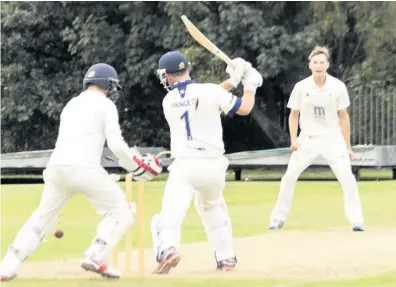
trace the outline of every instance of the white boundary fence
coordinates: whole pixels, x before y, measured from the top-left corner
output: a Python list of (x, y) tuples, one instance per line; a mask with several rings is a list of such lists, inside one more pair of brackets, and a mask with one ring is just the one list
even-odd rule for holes
[[(348, 87), (351, 104), (348, 110), (350, 115), (351, 125), (351, 137), (352, 145), (396, 145), (396, 89), (392, 87), (385, 87), (375, 83), (371, 83), (354, 87)], [(283, 101), (279, 101), (277, 107), (277, 116), (276, 121), (288, 134), (288, 122), (289, 110), (287, 106), (288, 97)], [(260, 107), (267, 112), (269, 107), (264, 104)]]
[(396, 144), (396, 90), (393, 88), (378, 86), (380, 85), (371, 84), (350, 89), (351, 106), (350, 111), (351, 120), (352, 140), (353, 144), (393, 145)]

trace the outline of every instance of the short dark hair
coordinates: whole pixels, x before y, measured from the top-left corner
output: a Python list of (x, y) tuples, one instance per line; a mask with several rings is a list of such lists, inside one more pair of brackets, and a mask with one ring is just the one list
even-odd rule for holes
[(184, 69), (184, 70), (173, 73), (166, 73), (169, 75), (176, 77), (182, 76), (186, 74), (188, 70), (189, 69)]

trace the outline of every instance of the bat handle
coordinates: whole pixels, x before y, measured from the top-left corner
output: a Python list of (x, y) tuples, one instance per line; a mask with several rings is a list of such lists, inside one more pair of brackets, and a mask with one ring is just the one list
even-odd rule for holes
[(235, 69), (236, 67), (234, 63), (232, 61), (225, 53), (218, 49), (216, 53), (216, 56), (222, 60), (233, 68)]
[(171, 154), (171, 152), (169, 151), (163, 151), (159, 153), (155, 156), (158, 158), (159, 158), (165, 155)]
[(103, 158), (107, 160), (113, 162), (117, 162), (109, 156), (103, 156)]

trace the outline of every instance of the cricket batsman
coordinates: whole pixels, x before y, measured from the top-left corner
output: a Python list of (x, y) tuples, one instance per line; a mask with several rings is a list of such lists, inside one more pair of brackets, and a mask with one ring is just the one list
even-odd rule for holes
[[(350, 121), (347, 109), (350, 105), (346, 84), (326, 72), (329, 67), (329, 50), (324, 47), (316, 47), (308, 57), (309, 65), (312, 75), (297, 83), (294, 88), (289, 99), (288, 106), (291, 110), (289, 118), (289, 125), (292, 154), (286, 172), (282, 178), (278, 199), (271, 215), (269, 229), (278, 229), (282, 227), (290, 211), (296, 183), (301, 173), (317, 158), (321, 156), (325, 159), (340, 183), (343, 191), (346, 216), (352, 226), (352, 231), (364, 231), (364, 221), (357, 183), (351, 168), (351, 161), (354, 157), (350, 141)], [(301, 131), (297, 138), (297, 132), (299, 123)]]
[[(156, 274), (166, 274), (180, 262), (180, 256), (178, 250), (181, 238), (181, 224), (193, 199), (197, 210), (203, 223), (209, 242), (213, 248), (218, 270), (230, 270), (235, 267), (237, 260), (233, 245), (232, 226), (223, 195), (225, 184), (226, 171), (229, 163), (224, 153), (223, 133), (221, 119), (221, 113), (231, 117), (235, 114), (244, 116), (248, 115), (254, 106), (256, 89), (262, 85), (262, 77), (258, 71), (241, 58), (234, 59), (235, 69), (228, 66), (226, 71), (231, 77), (220, 85), (209, 83), (198, 83), (190, 78), (189, 69), (190, 65), (186, 56), (177, 51), (172, 51), (163, 55), (160, 59), (157, 73), (161, 83), (168, 92), (163, 100), (163, 109), (165, 117), (170, 129), (171, 145), (171, 156), (175, 159), (169, 168), (169, 175), (164, 192), (161, 211), (152, 218), (151, 229), (155, 255), (158, 265), (154, 272)], [(227, 92), (239, 84), (243, 76), (242, 83), (244, 87), (244, 93), (241, 98)]]
[(97, 231), (91, 245), (86, 251), (81, 266), (85, 270), (97, 273), (107, 278), (118, 278), (122, 275), (118, 270), (108, 264), (111, 252), (134, 221), (136, 211), (134, 203), (130, 204), (125, 200), (124, 192), (117, 183), (113, 181), (109, 175), (101, 165), (102, 151), (106, 140), (110, 149), (119, 160), (119, 165), (131, 173), (134, 179), (138, 181), (147, 181), (158, 175), (163, 169), (154, 155), (141, 156), (134, 148), (130, 149), (124, 140), (120, 128), (117, 109), (114, 102), (118, 97), (121, 88), (116, 70), (108, 64), (100, 63), (89, 68), (83, 80), (83, 92), (69, 101), (61, 113), (59, 130), (56, 146), (43, 173), (44, 183), (44, 188), (39, 206), (15, 237), (0, 265), (0, 271), (1, 281), (7, 281), (16, 277), (23, 263), (39, 246), (43, 239), (55, 225), (60, 212), (73, 196), (79, 193), (85, 196), (102, 218), (97, 227)]

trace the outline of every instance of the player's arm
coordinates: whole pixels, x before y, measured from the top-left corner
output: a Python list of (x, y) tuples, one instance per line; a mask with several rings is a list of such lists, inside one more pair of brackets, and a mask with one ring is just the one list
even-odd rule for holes
[(218, 85), (227, 91), (231, 91), (234, 87), (229, 81), (230, 80), (225, 80), (227, 81), (224, 81)]
[(243, 96), (239, 99), (241, 99), (241, 104), (237, 111), (236, 110), (236, 114), (243, 116), (249, 115), (254, 106), (255, 102), (255, 91), (247, 90), (245, 90)]
[(347, 109), (343, 109), (338, 111), (342, 133), (348, 149), (351, 149), (350, 134), (350, 120), (349, 115)]
[(300, 85), (297, 83), (294, 87), (291, 94), (288, 102), (287, 107), (291, 109), (289, 116), (288, 123), (289, 121), (289, 132), (290, 136), (291, 148), (292, 151), (296, 151), (298, 147), (297, 146), (297, 137), (299, 121), (299, 116), (301, 97)]
[(256, 90), (262, 83), (262, 77), (255, 68), (251, 68), (246, 72), (245, 77), (243, 81), (244, 89), (244, 93), (242, 97), (238, 97), (222, 89), (221, 88), (218, 94), (218, 102), (220, 107), (223, 112), (229, 116), (236, 114), (244, 116), (249, 114), (253, 108), (255, 103), (255, 98)]
[(122, 135), (119, 123), (118, 113), (115, 105), (109, 105), (106, 111), (105, 126), (104, 130), (107, 142), (108, 147), (114, 154), (117, 158), (121, 160), (126, 161), (132, 158), (131, 156), (131, 152)]
[(296, 143), (297, 137), (299, 117), (299, 110), (296, 110), (292, 109), (289, 116), (289, 127), (290, 139), (291, 143)]
[(162, 105), (164, 117), (168, 124), (169, 126), (169, 119), (168, 121), (169, 116), (168, 101), (168, 96), (169, 95), (165, 96), (162, 102)]
[(228, 116), (231, 117), (236, 114), (243, 116), (249, 115), (254, 106), (255, 102), (255, 92), (247, 90), (244, 93), (242, 97), (238, 97), (222, 89), (223, 93), (218, 93), (220, 105), (221, 110)]
[(122, 135), (121, 129), (120, 129), (118, 113), (115, 105), (109, 100), (109, 105), (106, 106), (104, 130), (107, 143), (109, 148), (119, 160), (119, 165), (131, 173), (136, 180), (150, 180), (155, 176), (156, 176), (162, 171), (162, 167), (153, 155), (148, 155), (144, 157), (134, 148), (129, 148)]
[(337, 99), (337, 106), (340, 123), (340, 125), (344, 139), (348, 149), (351, 150), (350, 133), (350, 120), (349, 115), (347, 109), (349, 107), (350, 103), (348, 92), (346, 86), (343, 84), (340, 95)]
[(255, 101), (255, 97), (257, 88), (261, 86), (263, 81), (261, 74), (249, 64), (244, 74), (244, 78), (242, 81), (244, 88), (244, 93), (241, 99), (241, 104), (239, 108), (236, 112), (239, 115), (248, 115), (254, 107)]

